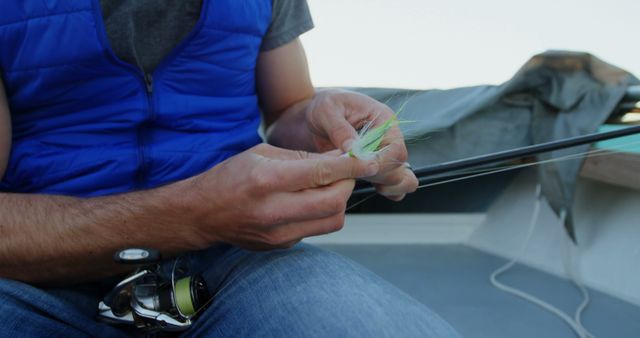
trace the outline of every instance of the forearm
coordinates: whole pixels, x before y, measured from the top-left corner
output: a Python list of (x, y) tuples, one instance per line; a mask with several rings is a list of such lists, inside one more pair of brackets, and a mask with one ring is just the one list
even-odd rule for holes
[(115, 251), (128, 247), (152, 247), (168, 255), (191, 249), (195, 246), (184, 226), (186, 221), (182, 202), (175, 197), (180, 195), (181, 184), (175, 184), (157, 189), (98, 198), (82, 199), (60, 196), (21, 194), (0, 194), (0, 277), (35, 283), (57, 284), (68, 281), (81, 281), (104, 277), (122, 272), (122, 267), (115, 266), (111, 258)]
[(264, 114), (264, 121), (267, 128), (267, 139), (269, 143), (284, 148), (300, 150), (315, 151), (314, 145), (310, 142), (304, 122), (305, 111), (314, 96), (315, 91), (311, 81), (304, 49), (299, 40), (295, 40), (274, 50), (261, 53), (258, 59), (256, 71), (256, 85), (261, 108)]

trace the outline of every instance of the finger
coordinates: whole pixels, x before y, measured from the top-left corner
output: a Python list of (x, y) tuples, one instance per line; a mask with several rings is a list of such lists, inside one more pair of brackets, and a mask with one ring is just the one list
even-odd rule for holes
[(369, 121), (374, 121), (374, 126), (383, 123), (394, 115), (394, 112), (386, 105), (379, 102), (364, 94), (350, 92), (349, 99), (344, 102), (349, 112), (348, 119), (353, 125), (364, 120)]
[(350, 122), (348, 122), (343, 115), (331, 114), (333, 115), (326, 119), (327, 126), (326, 128), (326, 132), (333, 145), (338, 148), (344, 152), (350, 151), (352, 142), (357, 138), (357, 132)]
[(299, 239), (326, 234), (341, 230), (344, 225), (345, 215), (341, 213), (323, 219), (285, 224), (273, 229), (273, 231), (268, 235), (270, 245), (277, 246), (287, 245)]
[(373, 177), (366, 178), (366, 181), (377, 184), (383, 186), (394, 186), (402, 182), (405, 175), (404, 168), (396, 168), (384, 173), (380, 173)]
[(287, 160), (295, 160), (312, 159), (316, 158), (318, 159), (336, 157), (340, 156), (344, 154), (344, 152), (338, 149), (327, 151), (322, 153), (318, 153), (310, 152), (299, 150), (291, 150), (277, 147), (264, 143), (254, 147), (256, 153), (266, 158), (274, 159)]
[(320, 123), (315, 127), (328, 136), (333, 145), (345, 152), (351, 150), (351, 144), (357, 138), (358, 134), (356, 130), (363, 122), (374, 121), (374, 126), (382, 123), (387, 119), (392, 116), (393, 112), (386, 106), (365, 95), (352, 92), (334, 92), (332, 104), (324, 107), (325, 113), (321, 115)]
[(288, 249), (294, 246), (302, 240), (302, 238), (298, 238), (286, 243), (275, 245), (266, 243), (262, 241), (256, 241), (252, 240), (248, 241), (237, 241), (232, 244), (234, 245), (248, 250), (255, 251), (268, 251), (276, 249)]
[(406, 196), (406, 194), (402, 194), (404, 195), (399, 195), (383, 196), (386, 198), (395, 202), (399, 202), (403, 200)]
[(413, 173), (409, 170), (403, 168), (395, 170), (393, 174), (389, 179), (390, 184), (377, 184), (376, 187), (378, 192), (382, 195), (386, 197), (396, 198), (404, 195), (408, 193), (414, 192), (417, 188), (419, 184), (418, 180)]
[(334, 149), (336, 150), (333, 150), (322, 153), (322, 155), (327, 156), (335, 157), (343, 155), (344, 153), (343, 151), (339, 149)]
[(293, 240), (283, 244), (283, 245), (278, 248), (282, 249), (287, 249), (291, 248), (300, 242), (304, 238), (297, 238)]
[(408, 163), (404, 162), (405, 163), (388, 163), (384, 169), (387, 171), (380, 170), (377, 175), (370, 177), (366, 177), (365, 180), (369, 182), (374, 183), (385, 185), (395, 185), (399, 183), (403, 178), (405, 174), (406, 176), (405, 170), (408, 170), (410, 174), (414, 175), (412, 169), (407, 167)]
[(267, 187), (272, 187), (275, 181), (282, 191), (295, 191), (326, 186), (338, 181), (373, 176), (377, 174), (379, 169), (379, 164), (375, 161), (364, 161), (346, 156), (334, 157), (325, 155), (325, 158), (314, 158), (302, 160), (282, 161), (277, 161), (265, 166), (263, 171), (259, 173)]
[(408, 160), (408, 153), (402, 133), (398, 127), (390, 129), (380, 145), (385, 150), (379, 152), (377, 157), (381, 167), (380, 173), (384, 173), (399, 167), (403, 165)]
[(265, 217), (261, 221), (263, 225), (269, 227), (287, 223), (298, 222), (321, 219), (345, 212), (347, 201), (352, 192), (355, 185), (355, 180), (343, 180), (335, 183), (328, 186), (314, 189), (309, 189), (297, 192), (285, 192), (276, 194), (271, 197), (262, 205), (258, 207), (257, 214)]
[(257, 154), (269, 159), (292, 160), (300, 160), (318, 158), (335, 157), (333, 152), (321, 153), (313, 153), (304, 151), (296, 150), (291, 150), (277, 147), (264, 143), (253, 147), (253, 151)]

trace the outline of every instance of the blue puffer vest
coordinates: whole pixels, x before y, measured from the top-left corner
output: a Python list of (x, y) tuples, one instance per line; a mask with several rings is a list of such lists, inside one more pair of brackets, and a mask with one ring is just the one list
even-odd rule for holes
[(119, 60), (110, 49), (102, 19), (99, 0), (23, 0), (3, 2), (0, 9), (0, 66), (11, 110), (13, 142), (9, 165), (0, 187), (2, 191), (59, 194), (89, 197), (149, 188), (195, 175), (260, 142), (257, 132), (260, 118), (255, 86), (255, 67), (262, 39), (271, 21), (271, 0), (205, 0), (199, 21), (191, 34), (165, 58), (152, 75), (146, 76), (138, 69)]

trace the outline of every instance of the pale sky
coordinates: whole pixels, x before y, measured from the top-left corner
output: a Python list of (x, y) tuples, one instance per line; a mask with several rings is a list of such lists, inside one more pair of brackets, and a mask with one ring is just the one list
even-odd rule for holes
[(499, 0), (309, 0), (316, 28), (302, 37), (308, 56), (315, 86), (367, 86), (417, 88), (447, 88), (480, 84), (497, 84), (509, 79), (520, 66), (534, 54), (550, 49), (564, 49), (589, 52), (640, 77), (640, 0), (539, 0), (535, 1)]

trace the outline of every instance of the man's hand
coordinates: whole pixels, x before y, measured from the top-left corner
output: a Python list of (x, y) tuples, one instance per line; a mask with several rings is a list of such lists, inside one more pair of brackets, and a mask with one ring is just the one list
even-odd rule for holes
[[(315, 92), (310, 80), (304, 50), (299, 40), (295, 40), (289, 44), (261, 54), (258, 61), (257, 74), (257, 85), (260, 102), (264, 112), (269, 143), (285, 148), (321, 152), (337, 149), (348, 152), (350, 143), (357, 135), (356, 129), (361, 127), (365, 121), (374, 121), (374, 125), (379, 125), (392, 116), (393, 112), (386, 106), (364, 95), (346, 91), (330, 90)], [(401, 200), (406, 193), (412, 192), (417, 188), (418, 182), (414, 174), (403, 165), (408, 156), (402, 135), (399, 128), (395, 127), (388, 132), (381, 146), (388, 147), (377, 157), (381, 170), (377, 175), (365, 179), (374, 183), (378, 191), (392, 200)]]
[(346, 204), (354, 186), (355, 178), (375, 175), (378, 171), (378, 164), (374, 161), (367, 162), (334, 154), (314, 154), (277, 148), (266, 144), (261, 144), (222, 163), (209, 171), (185, 181), (185, 193), (191, 195), (185, 199), (192, 210), (190, 214), (195, 218), (193, 235), (201, 249), (217, 242), (224, 242), (255, 250), (291, 247), (305, 237), (324, 234), (339, 230), (343, 226)]
[(104, 277), (122, 272), (122, 267), (116, 266), (111, 259), (113, 253), (120, 249), (130, 247), (150, 247), (160, 250), (166, 258), (188, 251), (204, 249), (217, 243), (226, 242), (250, 249), (265, 249), (290, 247), (305, 237), (333, 232), (342, 228), (346, 202), (352, 191), (355, 178), (375, 175), (379, 167), (375, 161), (367, 162), (334, 154), (319, 155), (281, 149), (262, 144), (235, 156), (199, 175), (154, 189), (109, 196), (84, 199), (63, 196), (28, 194), (0, 194), (0, 277), (36, 283), (63, 283)]
[[(336, 90), (326, 90), (317, 93), (306, 110), (306, 125), (310, 132), (310, 137), (316, 150), (322, 152), (337, 148), (345, 152), (349, 151), (354, 140), (357, 136), (356, 129), (361, 128), (366, 122), (374, 121), (372, 128), (383, 123), (393, 116), (393, 111), (387, 106), (378, 102), (367, 96), (353, 92)], [(366, 178), (366, 180), (374, 183), (379, 193), (393, 200), (399, 201), (404, 198), (405, 194), (416, 190), (418, 181), (413, 172), (407, 169), (404, 164), (409, 159), (403, 136), (399, 128), (395, 126), (388, 131), (380, 146), (381, 151), (377, 157), (381, 170), (376, 176)]]
[[(288, 148), (322, 152), (339, 149), (343, 152), (349, 151), (352, 142), (357, 136), (357, 129), (363, 126), (366, 122), (373, 121), (373, 127), (383, 123), (394, 115), (390, 108), (364, 95), (353, 92), (338, 90), (320, 91), (311, 99), (297, 103), (284, 113), (268, 130), (269, 141), (276, 145)], [(403, 136), (400, 130), (397, 126), (390, 129), (385, 136), (380, 146), (385, 149), (378, 153), (377, 160), (381, 171), (376, 175), (364, 179), (373, 183), (379, 193), (390, 199), (397, 201), (402, 200), (406, 194), (415, 191), (418, 185), (418, 181), (412, 171), (407, 169), (404, 164), (407, 160), (408, 155)]]

